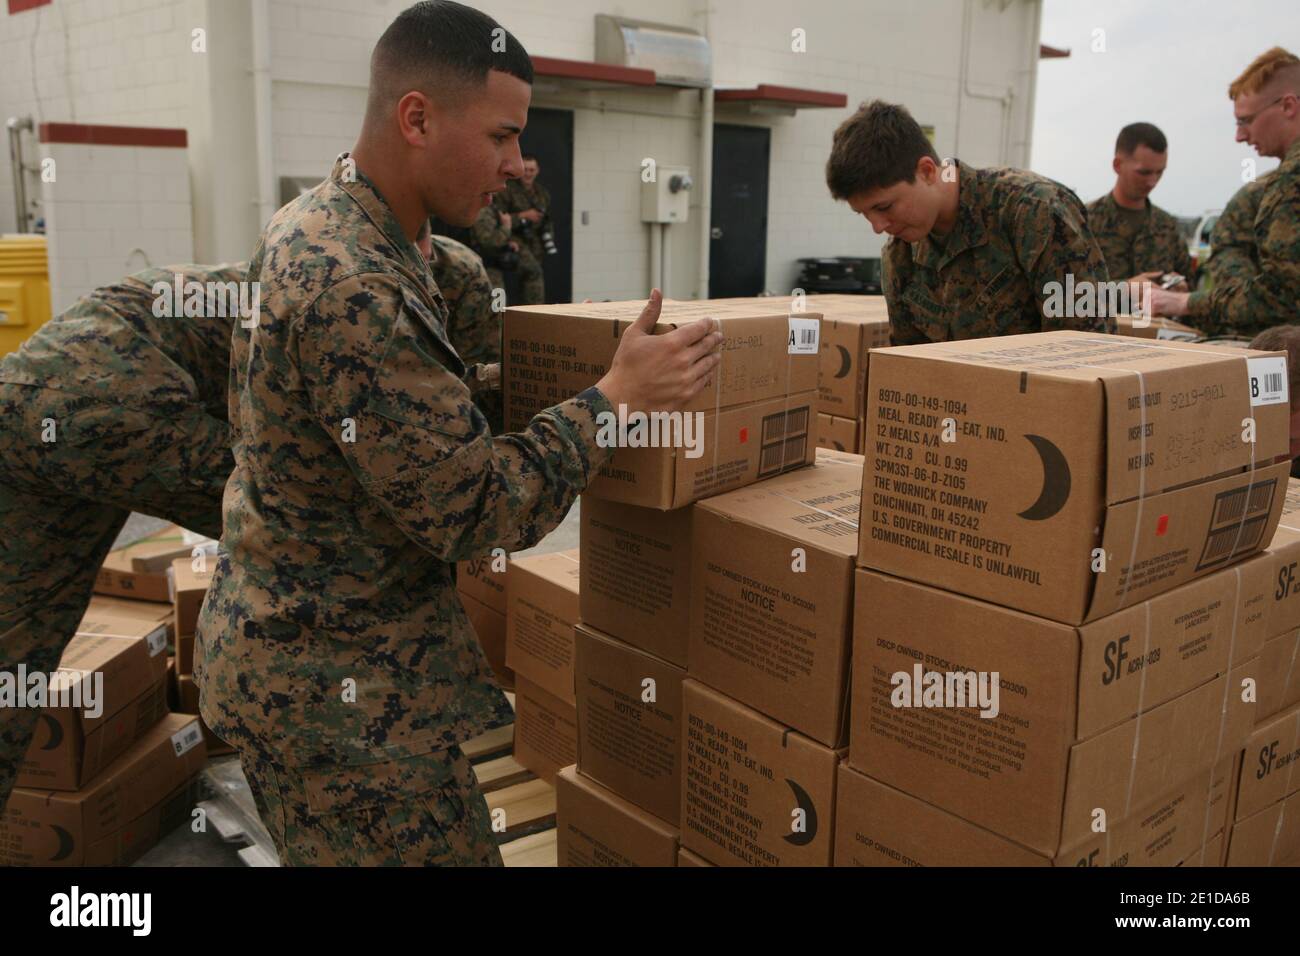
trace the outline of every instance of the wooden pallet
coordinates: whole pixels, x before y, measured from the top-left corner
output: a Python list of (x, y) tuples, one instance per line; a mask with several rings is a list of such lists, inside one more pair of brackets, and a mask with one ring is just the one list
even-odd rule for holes
[(505, 866), (520, 867), (556, 866), (555, 795), (554, 788), (517, 763), (510, 752), (513, 746), (513, 725), (490, 732), (465, 744), (462, 748), (471, 759), (478, 781), (496, 821), (501, 819), (506, 829), (497, 836)]

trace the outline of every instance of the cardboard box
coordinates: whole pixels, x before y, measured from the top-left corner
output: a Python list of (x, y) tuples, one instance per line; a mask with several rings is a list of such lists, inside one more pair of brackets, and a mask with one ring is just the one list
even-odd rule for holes
[(560, 699), (546, 692), (523, 676), (518, 676), (516, 688), (513, 756), (518, 763), (539, 777), (553, 784), (557, 773), (562, 768), (575, 763), (577, 756), (577, 713), (575, 704)]
[[(177, 713), (198, 716), (199, 714), (200, 691), (191, 675), (176, 675)], [(209, 756), (217, 756), (235, 752), (235, 748), (216, 735), (200, 717), (198, 718)]]
[(576, 649), (575, 670), (578, 722), (578, 769), (584, 774), (675, 827), (678, 823), (681, 790), (682, 688), (685, 670), (581, 624), (575, 630)]
[(1207, 867), (1222, 867), (1225, 842), (1225, 836), (1222, 832), (1213, 838), (1198, 850), (1190, 854), (1179, 866), (1190, 868)]
[(847, 721), (847, 683), (853, 607), (852, 600), (862, 457), (820, 450), (816, 466), (696, 504), (693, 520), (690, 675), (830, 747), (841, 745)]
[[(854, 420), (862, 418), (867, 379), (867, 354), (871, 349), (890, 346), (890, 328), (886, 301), (883, 295), (815, 294), (801, 296), (797, 306), (792, 296), (710, 300), (715, 305), (749, 304), (755, 307), (779, 308), (790, 314), (816, 313), (822, 315), (818, 384), (818, 412)], [(837, 450), (854, 452), (856, 447), (847, 446)]]
[(124, 548), (111, 551), (102, 563), (94, 588), (96, 593), (170, 603), (166, 574), (167, 569), (176, 558), (190, 555), (193, 546), (185, 541), (186, 532), (177, 526), (171, 525), (146, 538)]
[(176, 668), (178, 674), (192, 674), (195, 638), (194, 634), (177, 636), (174, 643)]
[[(1254, 723), (1254, 703), (1242, 701), (1242, 681), (1258, 673), (1258, 658), (1242, 654), (1250, 638), (1232, 635), (1232, 619), (1250, 613), (1239, 606), (1224, 614), (1232, 599), (1191, 584), (1177, 594), (1083, 628), (1073, 628), (925, 586), (860, 569), (856, 589), (850, 761), (856, 769), (1049, 856), (1088, 837), (1096, 808), (1112, 821), (1126, 817), (1137, 806), (1240, 749)], [(925, 674), (972, 673), (999, 686), (997, 716), (987, 719), (968, 706), (894, 706), (895, 692), (914, 684), (917, 669)]]
[(692, 679), (683, 683), (683, 707), (686, 738), (683, 756), (682, 844), (715, 864), (731, 866), (831, 866), (834, 837), (836, 769), (844, 755), (796, 732)]
[(1293, 794), (1235, 822), (1230, 826), (1225, 866), (1242, 867), (1300, 866), (1300, 793)]
[(715, 865), (684, 848), (681, 848), (678, 853), (677, 865), (680, 867), (712, 867)]
[(1300, 762), (1300, 704), (1271, 717), (1258, 725), (1244, 743), (1244, 754), (1235, 804), (1234, 819), (1240, 820), (1288, 797), (1300, 789), (1300, 773), (1295, 772)]
[(86, 720), (84, 710), (64, 707), (44, 709), (27, 753), (20, 765), (16, 780), (16, 786), (32, 789), (65, 791), (78, 789), (119, 755), (168, 712), (165, 679), (151, 685), (115, 712), (101, 720)]
[(507, 582), (509, 561), (503, 549), (498, 555), (487, 554), (470, 560), (457, 562), (457, 590), (463, 595), (473, 598), (483, 605), (503, 615), (507, 613)]
[(196, 559), (188, 555), (174, 560), (167, 571), (170, 598), (174, 608), (174, 626), (178, 641), (181, 636), (192, 636), (196, 630), (198, 617), (211, 580), (216, 558), (204, 555), (201, 563), (202, 571), (195, 568)]
[(198, 721), (192, 717), (168, 714), (129, 749), (79, 791), (68, 793), (14, 788), (0, 822), (0, 863), (15, 865), (103, 866), (127, 864), (142, 855), (162, 834), (187, 819), (194, 800), (196, 777), (207, 759)]
[(555, 781), (556, 795), (557, 862), (559, 867), (625, 867), (640, 866), (669, 867), (677, 865), (678, 835), (676, 830), (578, 772), (576, 767), (570, 766), (560, 770)]
[(580, 541), (582, 578), (579, 598), (581, 619), (592, 627), (669, 662), (686, 667), (690, 619), (692, 507), (666, 512), (584, 496), (581, 505)]
[(1002, 867), (1175, 866), (1189, 859), (1202, 860), (1201, 847), (1209, 842), (1212, 864), (1217, 866), (1220, 852), (1213, 843), (1223, 833), (1233, 762), (1229, 759), (1149, 801), (1123, 820), (1110, 820), (1107, 833), (1091, 834), (1087, 840), (1055, 856), (1039, 853), (842, 764), (839, 769), (835, 825), (835, 866), (943, 866)]
[[(661, 509), (678, 508), (708, 494), (716, 494), (812, 461), (819, 315), (790, 316), (769, 306), (666, 301), (656, 332), (662, 333), (708, 315), (719, 319), (724, 336), (722, 360), (707, 387), (683, 411), (698, 413), (702, 434), (684, 432), (685, 420), (670, 438), (683, 447), (621, 447), (590, 483), (585, 493), (590, 496)], [(507, 430), (521, 430), (535, 414), (595, 384), (609, 368), (621, 334), (638, 317), (645, 301), (538, 306), (507, 309), (504, 332), (503, 389)], [(656, 444), (665, 439), (660, 428), (653, 429)], [(688, 416), (693, 429), (698, 416)]]
[(1126, 315), (1116, 316), (1118, 333), (1122, 335), (1148, 339), (1193, 342), (1202, 338), (1202, 333), (1196, 329), (1166, 317), (1137, 317)]
[(487, 606), (462, 591), (460, 599), (471, 626), (500, 685), (507, 690), (513, 690), (515, 686), (515, 674), (507, 665), (507, 615)]
[[(1272, 464), (1289, 449), (1285, 368), (1280, 354), (1171, 342), (1155, 345), (1123, 337), (1063, 331), (891, 348), (872, 352), (859, 564), (1071, 624), (1095, 619), (1232, 564), (1267, 545), (1278, 521), (1290, 463)], [(1242, 441), (1252, 419), (1255, 442)]]
[(819, 447), (844, 452), (859, 453), (859, 421), (852, 419), (846, 419), (818, 412), (818, 438), (817, 443)]
[(1260, 669), (1258, 689), (1257, 723), (1300, 701), (1300, 630), (1294, 630), (1275, 636), (1264, 643), (1260, 651)]
[[(517, 678), (525, 678), (538, 687), (571, 706), (575, 703), (573, 669), (573, 629), (579, 620), (580, 563), (578, 548), (565, 551), (530, 555), (510, 560), (508, 576), (509, 610), (507, 616), (506, 664), (515, 672)], [(573, 761), (568, 759), (557, 768)]]
[(87, 715), (85, 706), (47, 708), (44, 715), (51, 739), (60, 737), (70, 744), (85, 740), (152, 688), (166, 683), (166, 626), (117, 618), (96, 619), (87, 614), (64, 650), (59, 667), (72, 701), (90, 702), (95, 715)]

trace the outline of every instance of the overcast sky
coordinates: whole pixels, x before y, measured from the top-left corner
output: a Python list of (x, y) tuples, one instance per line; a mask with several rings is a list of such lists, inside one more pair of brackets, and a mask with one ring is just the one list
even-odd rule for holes
[[(1257, 156), (1251, 147), (1234, 142), (1233, 114), (1226, 87), (1256, 56), (1276, 44), (1300, 53), (1300, 3), (1295, 0), (1043, 0), (1042, 43), (1071, 49), (1070, 58), (1039, 60), (1031, 168), (1073, 188), (1086, 203), (1110, 190), (1115, 182), (1111, 164), (1117, 131), (1129, 122), (1149, 121), (1161, 128), (1169, 141), (1169, 161), (1165, 176), (1152, 194), (1152, 202), (1179, 216), (1198, 216), (1208, 208), (1220, 208), (1242, 183), (1242, 159)], [(1104, 52), (1093, 52), (1095, 30), (1104, 31)], [(1260, 173), (1276, 167), (1276, 159), (1257, 160)]]

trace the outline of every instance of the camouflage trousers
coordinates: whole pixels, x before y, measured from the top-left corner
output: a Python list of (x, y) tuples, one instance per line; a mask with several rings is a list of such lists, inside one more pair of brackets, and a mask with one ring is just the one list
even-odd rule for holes
[(467, 757), (457, 746), (444, 751), (372, 765), (307, 769), (286, 767), (254, 751), (242, 750), (239, 758), (263, 822), (272, 835), (282, 866), (502, 866), (502, 860), (492, 832), (490, 814)]
[(520, 305), (542, 304), (545, 302), (544, 279), (540, 247), (535, 249), (522, 245), (519, 251), (520, 262), (517, 270), (520, 283)]
[[(227, 424), (198, 410), (160, 415), (121, 405), (109, 405), (71, 392), (0, 382), (0, 671), (54, 671), (88, 605), (97, 571), (131, 510), (153, 515), (213, 537), (220, 534), (222, 492), (233, 465)], [(20, 762), (28, 750), (39, 711), (35, 708), (0, 708), (0, 810), (8, 800)]]

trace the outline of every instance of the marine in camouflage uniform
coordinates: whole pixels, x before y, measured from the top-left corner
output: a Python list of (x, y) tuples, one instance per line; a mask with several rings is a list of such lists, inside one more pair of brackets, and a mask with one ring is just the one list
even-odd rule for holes
[(1146, 199), (1144, 209), (1135, 210), (1123, 208), (1116, 202), (1111, 192), (1086, 205), (1088, 225), (1103, 255), (1109, 276), (1117, 281), (1131, 278), (1146, 272), (1178, 273), (1191, 284), (1194, 278), (1190, 252), (1179, 231), (1176, 218)]
[[(146, 270), (85, 296), (0, 363), (0, 529), (0, 671), (12, 671), (24, 663), (29, 673), (54, 671), (88, 604), (99, 567), (131, 510), (158, 516), (212, 537), (220, 536), (222, 494), (233, 465), (227, 421), (231, 318), (229, 310), (209, 309), (202, 315), (154, 316), (155, 282), (173, 287), (178, 272), (184, 284), (242, 282), (248, 263), (225, 266), (178, 266)], [(499, 361), (499, 317), (487, 310), (483, 267), (471, 250), (444, 237), (433, 237), (439, 255), (435, 278), (449, 303), (452, 343), (477, 369)], [(31, 740), (37, 710), (0, 710), (0, 809), (4, 805)], [(474, 398), (486, 415), (501, 408), (499, 386)], [(495, 341), (483, 331), (494, 319), (498, 331)], [(55, 441), (41, 441), (49, 420)]]
[(613, 409), (596, 387), (541, 413), (520, 433), (492, 438), (463, 381), (464, 365), (446, 338), (447, 305), (432, 285), (427, 264), (366, 176), (344, 182), (345, 154), (326, 181), (281, 209), (267, 226), (248, 271), (262, 288), (262, 322), (251, 331), (236, 327), (231, 356), (235, 468), (224, 499), (224, 536), (196, 637), (195, 666), (202, 716), (214, 731), (237, 748), (283, 862), (500, 863), (485, 805), (459, 743), (514, 719), (454, 592), (452, 563), (498, 546), (511, 550), (532, 546), (558, 522), (612, 450), (596, 446), (596, 415)]
[(883, 252), (883, 284), (889, 312), (892, 344), (899, 345), (1065, 329), (1114, 332), (1114, 319), (1054, 317), (1047, 315), (1048, 283), (1065, 283), (1066, 274), (1073, 274), (1075, 284), (1106, 281), (1107, 271), (1098, 246), (1087, 228), (1084, 206), (1071, 190), (1051, 180), (1026, 171), (1004, 168), (978, 169), (958, 163), (959, 206), (955, 228), (943, 238), (931, 234), (914, 244), (891, 238)]
[(503, 251), (511, 239), (510, 232), (501, 221), (497, 200), (494, 196), (493, 202), (484, 208), (470, 228), (471, 240), (484, 261), (490, 285), (494, 289), (505, 289), (505, 278), (503, 272), (498, 266), (488, 264), (495, 262), (495, 257)]
[[(498, 197), (501, 203), (501, 209), (512, 216), (512, 233), (519, 245), (520, 262), (519, 271), (521, 282), (521, 304), (541, 304), (545, 302), (543, 263), (545, 255), (541, 235), (545, 218), (549, 214), (550, 194), (540, 182), (535, 180), (531, 187), (525, 186), (519, 179), (508, 180), (505, 190)], [(522, 219), (517, 214), (534, 208), (542, 214), (543, 219), (535, 224)]]
[(431, 238), (433, 254), (429, 261), (432, 276), (447, 305), (449, 314), (447, 337), (463, 363), (482, 377), (483, 388), (475, 388), (475, 403), (484, 414), (494, 435), (503, 431), (503, 405), (500, 387), (502, 320), (501, 313), (493, 310), (492, 286), (482, 260), (472, 249), (450, 238), (434, 234)]
[(1300, 138), (1288, 148), (1282, 163), (1272, 174), (1259, 196), (1259, 207), (1253, 221), (1252, 236), (1258, 259), (1258, 272), (1253, 275), (1227, 279), (1208, 291), (1192, 293), (1187, 302), (1186, 322), (1209, 336), (1234, 335), (1251, 339), (1267, 327), (1300, 322)]
[[(220, 497), (232, 466), (227, 415), (230, 333), (240, 318), (205, 302), (204, 315), (154, 316), (155, 282), (172, 288), (177, 272), (185, 283), (238, 283), (245, 278), (246, 263), (227, 266), (179, 266), (146, 270), (85, 296), (0, 362), (0, 635), (0, 671), (53, 672), (87, 608), (97, 571), (131, 511), (144, 512), (215, 538), (221, 531)], [(7, 801), (20, 762), (28, 750), (39, 709), (0, 709), (0, 807)]]
[(1231, 280), (1250, 278), (1259, 272), (1258, 250), (1255, 245), (1254, 225), (1263, 194), (1274, 173), (1270, 171), (1240, 188), (1228, 202), (1212, 230), (1210, 255), (1204, 266), (1204, 271), (1211, 279), (1212, 286), (1219, 286)]

